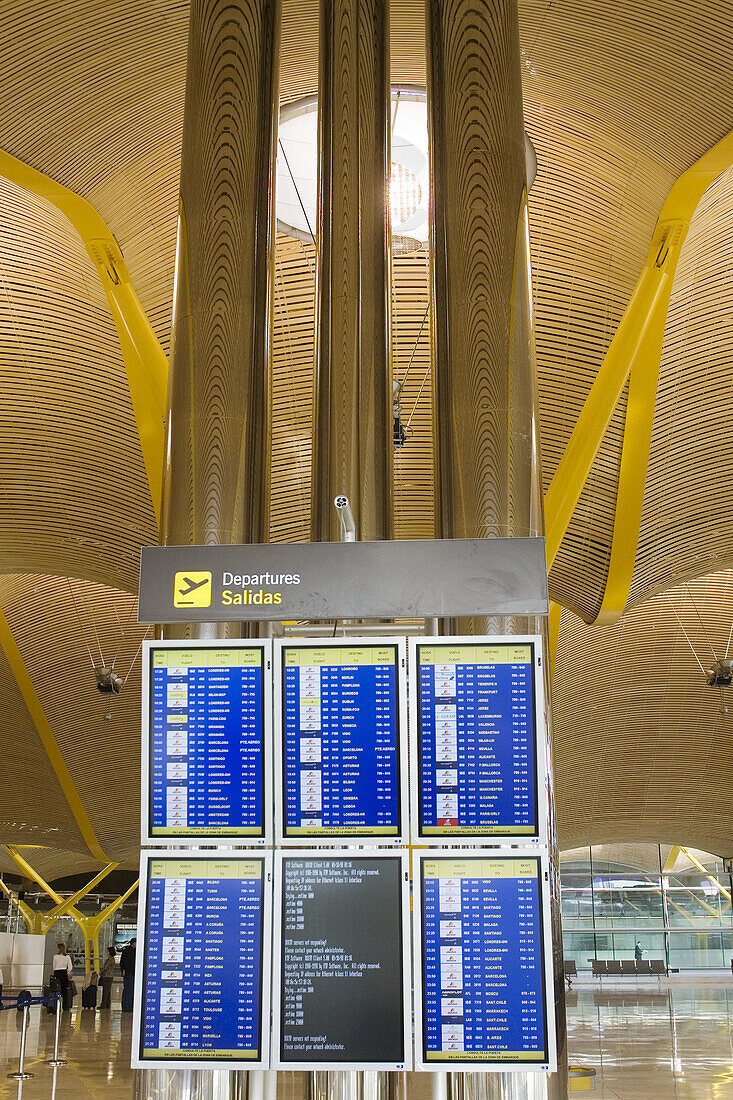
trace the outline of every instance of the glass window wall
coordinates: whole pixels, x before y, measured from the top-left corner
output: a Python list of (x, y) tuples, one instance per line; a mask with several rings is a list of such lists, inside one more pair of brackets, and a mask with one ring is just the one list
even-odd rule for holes
[(683, 853), (676, 856), (669, 846), (643, 844), (576, 849), (561, 856), (562, 908), (565, 958), (574, 960), (579, 970), (590, 970), (594, 959), (611, 960), (634, 959), (638, 942), (644, 960), (662, 959), (669, 969), (729, 969), (733, 959), (733, 917), (729, 895), (733, 892), (733, 884), (720, 859), (701, 853), (693, 853), (706, 870), (701, 871)]

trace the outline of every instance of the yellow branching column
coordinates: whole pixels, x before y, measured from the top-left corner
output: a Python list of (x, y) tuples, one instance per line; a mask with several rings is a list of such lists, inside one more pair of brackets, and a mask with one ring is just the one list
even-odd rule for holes
[(317, 540), (338, 539), (338, 523), (332, 501), (339, 492), (348, 495), (360, 539), (383, 539), (391, 536), (391, 387), (389, 365), (389, 265), (387, 200), (390, 164), (388, 0), (322, 0), (320, 17), (318, 291), (316, 426), (313, 475), (313, 533)]
[[(431, 259), (434, 397), (437, 449), (436, 510), (438, 534), (446, 538), (540, 536), (543, 532), (533, 327), (531, 303), (526, 168), (518, 27), (516, 0), (427, 0), (428, 72), (428, 111), (432, 178), (431, 201)], [(556, 1014), (560, 1073), (544, 1079), (532, 1073), (449, 1075), (446, 1093), (472, 1100), (505, 1097), (521, 1100), (566, 1097), (564, 989), (562, 970), (558, 864), (555, 852), (551, 861)], [(443, 624), (448, 632), (545, 633), (545, 652), (550, 655), (546, 620), (504, 618), (454, 620)], [(553, 783), (548, 779), (546, 808), (550, 838), (554, 838)], [(551, 762), (548, 707), (548, 758)]]

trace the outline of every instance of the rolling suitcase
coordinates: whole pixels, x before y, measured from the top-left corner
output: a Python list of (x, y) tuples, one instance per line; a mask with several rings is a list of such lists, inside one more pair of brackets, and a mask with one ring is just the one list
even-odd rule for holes
[(95, 983), (82, 990), (82, 1009), (95, 1009), (97, 1006), (97, 995), (98, 987)]
[[(43, 994), (45, 998), (59, 992), (59, 983), (55, 977), (51, 976), (48, 985), (43, 986)], [(45, 1005), (48, 1014), (55, 1015), (56, 1013), (56, 1004), (54, 1000)]]

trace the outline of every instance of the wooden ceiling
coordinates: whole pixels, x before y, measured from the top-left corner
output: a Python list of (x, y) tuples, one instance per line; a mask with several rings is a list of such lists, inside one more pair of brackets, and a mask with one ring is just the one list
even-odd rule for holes
[[(86, 647), (92, 619), (108, 652), (121, 641), (126, 669), (139, 641), (139, 628), (122, 630), (136, 586), (139, 545), (158, 538), (116, 335), (98, 279), (70, 225), (46, 203), (0, 180), (0, 531), (1, 601), (103, 850), (116, 858), (131, 859), (137, 846), (138, 724), (135, 671), (107, 723), (94, 690)], [(675, 281), (667, 328), (631, 609), (615, 629), (589, 628), (565, 612), (556, 677), (555, 731), (560, 837), (563, 846), (628, 839), (687, 843), (720, 851), (733, 824), (728, 787), (730, 730), (722, 719), (661, 593), (695, 576), (702, 619), (733, 622), (733, 545), (733, 508), (727, 482), (731, 448), (733, 173), (711, 186), (691, 228)], [(545, 486), (549, 482), (642, 267), (656, 219), (672, 182), (733, 127), (733, 10), (727, 0), (649, 0), (600, 5), (594, 0), (520, 0), (526, 126), (537, 150), (540, 170), (531, 196), (531, 235)], [(166, 352), (169, 346), (188, 7), (182, 0), (43, 0), (3, 0), (3, 65), (0, 71), (0, 147), (89, 199), (122, 246), (136, 291)], [(281, 235), (276, 249), (271, 539), (306, 539), (313, 396), (314, 249)], [(426, 254), (395, 260), (393, 287), (393, 367), (396, 378), (408, 373), (402, 403), (411, 438), (395, 458), (397, 537), (432, 536), (432, 412)], [(6, 666), (0, 662), (5, 724), (14, 750), (4, 756), (3, 789), (15, 788), (0, 840), (21, 842), (17, 825), (53, 840), (59, 873), (89, 856)], [(624, 408), (622, 401), (608, 431), (551, 575), (551, 594), (571, 611), (591, 619), (599, 607), (609, 555)], [(281, 91), (286, 101), (316, 90), (317, 2), (284, 0)], [(393, 0), (393, 80), (424, 83), (424, 14), (421, 0)], [(82, 591), (91, 616), (79, 615), (70, 596)], [(589, 675), (594, 666), (614, 669), (613, 682)]]

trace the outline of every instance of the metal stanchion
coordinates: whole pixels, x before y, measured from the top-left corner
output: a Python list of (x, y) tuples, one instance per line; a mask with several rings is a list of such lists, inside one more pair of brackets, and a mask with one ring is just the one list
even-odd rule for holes
[(21, 1081), (33, 1078), (35, 1074), (25, 1071), (24, 1066), (26, 1042), (26, 1035), (29, 1022), (29, 1004), (23, 1004), (23, 1018), (21, 1032), (21, 1039), (19, 1063), (18, 1072), (6, 1074), (8, 1078)]
[(50, 1059), (46, 1059), (46, 1063), (55, 1067), (67, 1065), (67, 1060), (59, 1058), (59, 1037), (61, 1016), (62, 1000), (61, 993), (56, 996), (56, 1010), (55, 1029), (53, 1057)]

